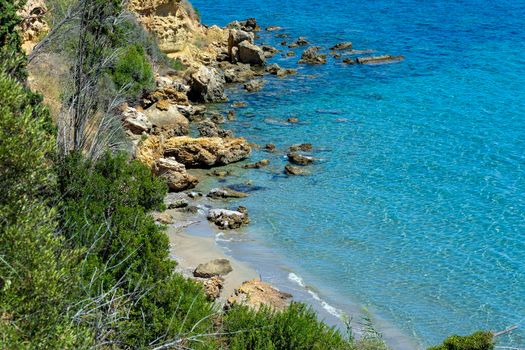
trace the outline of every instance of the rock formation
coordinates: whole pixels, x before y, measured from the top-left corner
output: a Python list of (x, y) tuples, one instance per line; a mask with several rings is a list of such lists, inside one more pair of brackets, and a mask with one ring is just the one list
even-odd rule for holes
[(241, 285), (227, 301), (227, 308), (237, 304), (248, 306), (250, 308), (257, 310), (262, 306), (269, 307), (277, 311), (285, 309), (291, 301), (292, 295), (280, 291), (268, 284), (259, 280), (253, 280), (245, 282)]

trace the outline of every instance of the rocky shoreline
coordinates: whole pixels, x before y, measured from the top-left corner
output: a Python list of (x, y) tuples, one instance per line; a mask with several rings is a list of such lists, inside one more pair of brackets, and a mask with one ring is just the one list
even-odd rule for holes
[[(220, 301), (224, 307), (239, 302), (257, 309), (262, 303), (279, 310), (288, 305), (292, 297), (257, 279), (255, 273), (244, 265), (240, 270), (249, 272), (240, 274), (246, 278), (241, 281), (236, 271), (242, 264), (230, 261), (214, 250), (198, 252), (199, 260), (191, 259), (193, 266), (187, 263), (188, 259), (178, 259), (177, 246), (188, 239), (184, 227), (195, 223), (209, 225), (220, 230), (237, 230), (249, 224), (249, 208), (233, 205), (236, 199), (243, 198), (250, 194), (227, 187), (214, 188), (206, 193), (192, 191), (206, 176), (223, 178), (229, 176), (228, 171), (213, 169), (249, 159), (253, 149), (259, 147), (223, 128), (223, 124), (236, 118), (236, 109), (244, 106), (239, 102), (232, 105), (233, 109), (220, 113), (208, 109), (206, 104), (227, 102), (225, 90), (229, 83), (242, 85), (248, 94), (264, 89), (264, 77), (272, 75), (281, 78), (296, 75), (298, 70), (267, 64), (268, 59), (279, 53), (289, 57), (297, 55), (295, 51), (285, 52), (269, 45), (259, 45), (256, 41), (261, 29), (255, 18), (233, 22), (224, 27), (202, 25), (188, 2), (173, 3), (169, 11), (159, 2), (137, 0), (130, 3), (130, 8), (137, 16), (139, 22), (157, 37), (160, 47), (169, 57), (182, 63), (186, 69), (158, 71), (156, 77), (156, 89), (146, 94), (133, 106), (125, 104), (120, 107), (122, 122), (133, 145), (133, 153), (138, 160), (149, 166), (154, 174), (165, 180), (171, 192), (166, 199), (167, 212), (156, 214), (155, 218), (161, 224), (167, 225), (175, 247), (175, 257), (186, 272), (187, 276), (201, 281), (209, 299)], [(290, 49), (302, 50), (298, 64), (320, 65), (328, 63), (328, 56), (347, 64), (370, 64), (389, 63), (402, 60), (402, 56), (357, 56), (370, 52), (353, 50), (351, 41), (339, 43), (329, 48), (329, 54), (319, 46), (311, 46), (306, 38), (301, 37), (293, 41), (280, 43)], [(318, 161), (313, 154), (315, 150), (311, 143), (291, 145), (288, 150), (277, 150), (273, 144), (264, 145), (264, 150), (271, 153), (280, 152), (288, 158), (288, 164), (277, 172), (286, 176), (307, 176), (310, 172), (310, 166)], [(255, 170), (268, 167), (269, 159), (259, 159), (241, 168)], [(270, 26), (265, 29), (277, 38), (290, 39), (280, 27)], [(210, 169), (209, 173), (199, 177), (192, 174), (192, 169)], [(288, 118), (285, 123), (292, 124), (301, 122), (298, 118)], [(232, 283), (238, 284), (232, 289)]]

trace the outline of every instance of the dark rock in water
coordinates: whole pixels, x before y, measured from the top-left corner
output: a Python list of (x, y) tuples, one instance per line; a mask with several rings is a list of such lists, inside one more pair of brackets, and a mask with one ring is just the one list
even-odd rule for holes
[(280, 69), (282, 69), (279, 65), (274, 63), (274, 64), (269, 65), (265, 70), (269, 73), (274, 75), (278, 75), (277, 74)]
[(303, 37), (299, 37), (295, 43), (299, 46), (304, 46), (309, 44), (309, 41), (307, 40)]
[(266, 28), (266, 31), (278, 31), (283, 29), (282, 27), (276, 26), (270, 26)]
[(238, 63), (236, 64), (224, 63), (220, 65), (224, 72), (224, 76), (226, 83), (242, 83), (247, 81), (255, 76), (255, 72), (251, 68), (249, 64)]
[(198, 265), (198, 266), (193, 273), (195, 277), (204, 278), (210, 278), (216, 276), (225, 275), (233, 271), (230, 262), (226, 259), (217, 259), (211, 261), (207, 263)]
[(297, 152), (299, 151), (308, 152), (312, 151), (313, 147), (314, 146), (310, 143), (305, 143), (301, 144), (298, 144), (290, 146), (289, 151), (292, 152)]
[(266, 189), (265, 187), (248, 184), (242, 183), (238, 183), (240, 184), (234, 184), (227, 186), (230, 189), (244, 193), (249, 193)]
[(299, 62), (301, 64), (324, 64), (327, 62), (326, 59), (326, 54), (319, 54), (320, 47), (316, 46), (312, 47), (311, 47), (304, 51)]
[(224, 116), (222, 114), (218, 113), (213, 113), (210, 115), (210, 119), (213, 123), (218, 124), (222, 124), (226, 122), (226, 120)]
[(276, 150), (276, 146), (273, 144), (266, 144), (264, 147), (265, 150), (269, 152), (274, 152)]
[(290, 51), (286, 53), (287, 58), (288, 57), (292, 57), (296, 56), (296, 53), (294, 51)]
[(334, 58), (336, 59), (340, 59), (342, 56), (341, 54), (337, 53), (331, 53)]
[(296, 70), (292, 69), (284, 69), (280, 67), (280, 66), (276, 64), (272, 64), (266, 68), (266, 72), (267, 72), (273, 75), (277, 75), (279, 77), (283, 77), (287, 75), (296, 74), (297, 72)]
[(343, 58), (343, 63), (353, 65), (353, 64), (357, 64), (357, 61), (355, 59), (349, 58), (345, 58), (344, 60)]
[(266, 83), (262, 80), (252, 80), (244, 84), (244, 88), (249, 92), (256, 92), (262, 89), (265, 84)]
[(246, 207), (240, 207), (236, 210), (216, 209), (211, 209), (208, 214), (208, 220), (212, 222), (220, 229), (226, 230), (229, 229), (236, 229), (250, 222), (247, 211)]
[(228, 111), (227, 118), (228, 121), (232, 121), (235, 120), (236, 114), (237, 113), (233, 110), (229, 110), (231, 111)]
[(313, 163), (314, 159), (312, 157), (306, 156), (300, 154), (295, 152), (292, 152), (287, 155), (287, 156), (290, 162), (294, 164), (301, 165), (308, 165), (312, 163)]
[(214, 199), (219, 199), (238, 198), (244, 198), (250, 196), (246, 193), (238, 191), (228, 188), (214, 188), (216, 189), (212, 189), (208, 194), (207, 197)]
[(404, 56), (380, 55), (382, 56), (374, 56), (360, 57), (356, 58), (356, 62), (359, 64), (376, 64), (391, 63), (398, 62), (404, 60)]
[(232, 105), (232, 107), (237, 108), (242, 108), (247, 106), (248, 104), (246, 102), (242, 102), (243, 101), (239, 102), (234, 102)]
[(231, 175), (231, 173), (230, 172), (226, 170), (221, 170), (217, 169), (210, 173), (207, 174), (211, 176), (221, 177), (225, 177)]
[(244, 168), (249, 169), (260, 169), (260, 168), (268, 166), (270, 163), (270, 161), (266, 159), (264, 159), (255, 163), (249, 164), (244, 165)]
[(280, 50), (276, 49), (276, 48), (269, 45), (264, 45), (260, 48), (262, 48), (263, 52), (268, 52), (274, 54), (280, 52)]
[(294, 123), (299, 123), (299, 119), (294, 117), (290, 117), (292, 118), (288, 118), (287, 121), (289, 123), (296, 124)]
[(341, 42), (343, 43), (339, 43), (334, 46), (329, 49), (331, 50), (343, 50), (352, 49), (352, 42)]
[(193, 199), (200, 198), (198, 197), (203, 197), (203, 194), (199, 192), (191, 192), (187, 193), (188, 197), (192, 198)]
[(280, 34), (276, 34), (275, 37), (278, 38), (288, 38), (289, 36), (289, 34), (281, 33)]
[(197, 214), (199, 212), (199, 208), (196, 206), (187, 206), (189, 207), (182, 208), (182, 211), (193, 214)]
[(303, 167), (288, 165), (286, 165), (285, 168), (285, 173), (288, 175), (306, 175), (306, 173)]

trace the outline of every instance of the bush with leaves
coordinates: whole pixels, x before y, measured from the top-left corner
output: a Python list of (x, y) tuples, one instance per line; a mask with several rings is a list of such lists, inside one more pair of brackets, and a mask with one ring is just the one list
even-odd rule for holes
[(117, 91), (123, 91), (124, 95), (129, 98), (134, 98), (141, 94), (143, 91), (151, 89), (154, 87), (154, 78), (152, 68), (142, 46), (138, 45), (131, 45), (124, 48), (123, 51), (110, 71), (110, 75), (115, 85)]
[(429, 350), (494, 350), (494, 335), (490, 332), (479, 331), (468, 336), (464, 336), (454, 335), (447, 338), (443, 343), (444, 344), (438, 346), (429, 348)]

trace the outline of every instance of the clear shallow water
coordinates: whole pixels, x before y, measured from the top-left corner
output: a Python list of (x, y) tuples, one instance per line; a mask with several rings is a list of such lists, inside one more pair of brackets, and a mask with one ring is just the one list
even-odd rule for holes
[[(278, 174), (287, 162), (283, 156), (256, 152), (253, 159), (270, 158), (273, 168), (245, 175), (255, 184), (267, 188), (242, 201), (251, 209), (250, 238), (285, 261), (285, 265), (336, 307), (350, 312), (356, 303), (366, 307), (423, 345), (436, 343), (451, 333), (468, 333), (480, 328), (498, 330), (521, 322), (521, 330), (501, 340), (502, 344), (525, 346), (525, 78), (525, 1), (373, 1), (369, 2), (331, 1), (193, 1), (205, 23), (223, 25), (233, 20), (256, 16), (261, 26), (280, 25), (293, 37), (306, 36), (312, 43), (326, 48), (340, 41), (351, 40), (355, 49), (376, 49), (378, 53), (403, 54), (407, 59), (399, 64), (375, 66), (346, 66), (331, 58), (326, 66), (300, 66), (300, 75), (287, 79), (267, 78), (267, 86), (258, 94), (247, 95), (238, 88), (229, 92), (230, 99), (249, 102), (248, 108), (238, 110), (238, 120), (229, 126), (257, 144), (274, 143), (283, 149), (294, 143), (311, 142), (317, 147), (314, 156), (324, 159), (312, 168), (312, 176), (287, 178)], [(284, 67), (296, 68), (298, 57), (286, 58), (277, 55), (273, 61)], [(261, 32), (261, 41), (280, 47), (276, 34)], [(284, 123), (288, 117), (298, 117), (302, 123), (292, 126)], [(254, 261), (257, 254), (243, 253)]]

